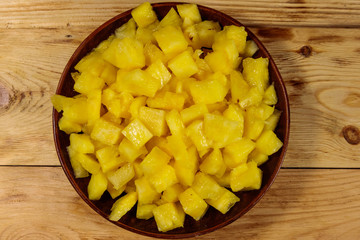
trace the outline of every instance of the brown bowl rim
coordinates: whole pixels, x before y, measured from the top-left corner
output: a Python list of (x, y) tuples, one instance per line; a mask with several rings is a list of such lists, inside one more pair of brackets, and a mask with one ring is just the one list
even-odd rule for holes
[[(171, 239), (188, 238), (202, 235), (223, 227), (235, 221), (245, 214), (259, 202), (259, 201), (270, 188), (279, 172), (287, 150), (290, 131), (290, 111), (288, 95), (286, 89), (285, 84), (277, 67), (272, 57), (263, 44), (249, 29), (237, 20), (226, 14), (212, 8), (197, 4), (198, 8), (203, 11), (208, 11), (213, 12), (235, 25), (240, 26), (244, 26), (249, 36), (265, 54), (269, 59), (269, 63), (277, 78), (280, 89), (284, 96), (285, 108), (282, 113), (282, 115), (285, 119), (284, 136), (283, 145), (279, 159), (275, 167), (275, 171), (271, 174), (270, 179), (266, 184), (262, 186), (255, 198), (241, 211), (237, 213), (232, 217), (210, 228), (194, 232), (177, 234), (157, 232), (159, 233), (148, 232), (132, 227), (118, 221), (116, 222), (109, 220), (107, 215), (102, 211), (81, 191), (71, 173), (70, 169), (66, 167), (63, 152), (61, 151), (57, 123), (59, 114), (53, 107), (52, 120), (53, 135), (56, 151), (60, 162), (65, 174), (73, 187), (82, 199), (96, 212), (110, 222), (132, 232), (147, 236), (159, 238), (167, 238)], [(80, 54), (80, 52), (89, 42), (96, 35), (104, 28), (131, 13), (132, 9), (131, 9), (119, 14), (107, 21), (97, 28), (85, 38), (72, 55), (66, 65), (62, 73), (55, 93), (59, 95), (63, 87), (66, 77), (70, 72), (71, 66), (76, 56)], [(187, 2), (161, 2), (159, 3), (152, 3), (153, 8), (169, 6), (173, 6), (186, 3)]]

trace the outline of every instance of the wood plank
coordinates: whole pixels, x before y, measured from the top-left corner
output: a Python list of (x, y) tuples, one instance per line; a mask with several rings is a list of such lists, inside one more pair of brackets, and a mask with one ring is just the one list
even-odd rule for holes
[[(219, 0), (215, 1), (211, 0), (202, 0), (200, 1), (188, 1), (214, 8), (223, 12), (237, 19), (243, 23), (250, 26), (305, 26), (338, 27), (349, 27), (358, 28), (360, 25), (360, 3), (357, 1), (341, 1), (333, 0), (324, 2), (320, 0), (313, 1), (307, 0), (281, 0), (271, 1), (257, 0), (253, 1)], [(102, 1), (91, 1), (87, 0), (75, 1), (68, 1), (62, 0), (58, 1), (48, 0), (27, 1), (23, 0), (18, 1), (4, 0), (0, 7), (0, 28), (65, 28), (69, 25), (74, 26), (86, 26), (90, 23), (94, 28), (112, 17), (134, 7), (144, 1), (138, 0), (129, 2), (108, 0)], [(168, 0), (155, 0), (149, 2), (164, 2)]]
[[(283, 169), (270, 190), (260, 202), (242, 218), (224, 228), (196, 239), (340, 239), (360, 239), (360, 219), (358, 215), (360, 208), (360, 170), (315, 170), (295, 170)], [(133, 240), (138, 239), (150, 239), (132, 233), (115, 226), (98, 215), (79, 198), (67, 180), (60, 167), (0, 167), (0, 213), (0, 239), (112, 239), (116, 237)]]
[[(284, 167), (315, 167), (354, 168), (360, 167), (360, 152), (358, 146), (347, 143), (341, 133), (344, 126), (353, 125), (359, 128), (360, 103), (359, 66), (360, 50), (358, 43), (360, 36), (360, 29), (289, 28), (250, 28), (265, 44), (278, 66), (286, 83), (291, 105), (291, 132), (289, 149), (284, 163)], [(8, 29), (4, 32), (0, 32), (2, 55), (0, 59), (0, 128), (2, 132), (0, 139), (0, 157), (2, 165), (58, 165), (52, 138), (50, 96), (55, 92), (58, 80), (67, 61), (80, 42), (89, 34), (93, 28), (72, 26), (68, 28), (48, 29)], [(311, 48), (311, 53), (305, 56), (301, 49)]]

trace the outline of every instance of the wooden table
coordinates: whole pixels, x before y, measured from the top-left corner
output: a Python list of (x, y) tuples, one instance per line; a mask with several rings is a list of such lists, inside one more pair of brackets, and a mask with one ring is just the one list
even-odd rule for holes
[[(246, 215), (229, 226), (198, 238), (199, 239), (360, 239), (360, 144), (353, 144), (359, 139), (360, 113), (360, 1), (283, 0), (271, 1), (202, 0), (197, 3), (223, 11), (249, 27), (265, 44), (278, 66), (286, 84), (291, 104), (291, 126), (290, 143), (284, 164), (273, 186), (261, 201)], [(98, 215), (81, 200), (68, 181), (58, 161), (53, 142), (51, 119), (52, 109), (50, 97), (55, 91), (61, 73), (70, 56), (85, 37), (101, 24), (116, 15), (139, 4), (139, 0), (128, 1), (114, 0), (65, 0), (16, 0), (2, 0), (0, 6), (0, 211), (0, 239), (148, 239), (117, 227)], [(353, 126), (352, 131), (343, 131), (345, 126)]]

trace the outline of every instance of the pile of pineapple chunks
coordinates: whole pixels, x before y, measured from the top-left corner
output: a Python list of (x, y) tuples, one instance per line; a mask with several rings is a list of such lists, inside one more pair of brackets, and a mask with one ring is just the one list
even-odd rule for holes
[[(244, 27), (226, 26), (222, 29), (217, 22), (207, 20), (203, 22), (196, 4), (183, 4), (171, 9), (160, 22), (150, 4), (145, 2), (132, 11), (132, 18), (107, 39), (102, 42), (76, 65), (72, 76), (75, 82), (74, 89), (79, 94), (72, 98), (59, 95), (52, 96), (53, 107), (63, 114), (59, 121), (59, 129), (70, 135), (70, 144), (67, 148), (75, 177), (80, 178), (91, 176), (88, 186), (88, 195), (90, 200), (99, 200), (106, 190), (116, 200), (112, 207), (109, 219), (117, 221), (137, 204), (136, 217), (140, 219), (154, 218), (160, 231), (164, 232), (183, 226), (186, 213), (196, 220), (202, 218), (210, 206), (225, 214), (239, 199), (233, 192), (252, 190), (261, 188), (262, 172), (258, 166), (268, 160), (268, 156), (278, 151), (283, 145), (274, 132), (281, 113), (273, 106), (278, 102), (274, 86), (269, 84), (268, 58), (250, 58), (258, 49), (254, 41), (248, 40)], [(204, 52), (203, 48), (212, 49)]]

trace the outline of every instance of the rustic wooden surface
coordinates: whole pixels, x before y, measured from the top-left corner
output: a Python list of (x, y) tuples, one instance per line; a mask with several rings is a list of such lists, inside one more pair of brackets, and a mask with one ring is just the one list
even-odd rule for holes
[[(350, 144), (344, 137), (359, 138), (360, 118), (360, 1), (281, 0), (273, 1), (267, 0), (245, 1), (225, 0), (203, 0), (196, 2), (222, 11), (232, 16), (250, 28), (264, 43), (276, 62), (285, 81), (291, 103), (291, 131), (289, 148), (282, 168), (273, 186), (257, 206), (243, 217), (225, 228), (197, 238), (207, 239), (360, 239), (360, 144)], [(114, 16), (139, 4), (139, 0), (128, 1), (124, 0), (80, 0), (31, 0), (2, 0), (0, 6), (0, 212), (0, 239), (149, 239), (124, 230), (108, 222), (93, 211), (80, 199), (67, 180), (59, 164), (53, 145), (51, 119), (52, 108), (49, 98), (54, 93), (61, 73), (68, 59), (83, 39), (101, 24)], [(344, 126), (354, 126), (354, 132), (343, 133)]]

